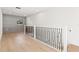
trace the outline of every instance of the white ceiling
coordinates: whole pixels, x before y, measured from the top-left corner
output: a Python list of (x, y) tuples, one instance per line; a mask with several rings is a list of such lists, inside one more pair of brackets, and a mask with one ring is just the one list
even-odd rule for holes
[(3, 15), (4, 14), (12, 15), (21, 16), (27, 16), (38, 13), (39, 12), (43, 11), (48, 9), (49, 8), (41, 7), (21, 7), (21, 9), (16, 9), (16, 7), (1, 7)]

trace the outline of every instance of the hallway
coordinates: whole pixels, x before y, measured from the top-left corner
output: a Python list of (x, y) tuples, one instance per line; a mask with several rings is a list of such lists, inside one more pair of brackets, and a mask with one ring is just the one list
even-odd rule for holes
[(25, 35), (22, 33), (4, 33), (2, 38), (1, 45), (0, 43), (1, 47), (0, 51), (13, 52), (24, 52), (22, 51), (27, 52), (43, 52), (41, 51), (46, 52), (55, 52), (57, 51), (43, 44), (39, 41), (37, 40), (32, 39), (34, 38), (27, 36), (29, 35)]

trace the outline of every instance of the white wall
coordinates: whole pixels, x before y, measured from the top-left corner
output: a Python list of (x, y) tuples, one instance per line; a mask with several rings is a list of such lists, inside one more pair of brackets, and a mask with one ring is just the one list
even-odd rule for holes
[[(70, 7), (72, 8), (66, 7), (67, 8), (63, 7), (55, 7), (57, 8), (52, 7), (54, 8), (49, 8), (49, 10), (38, 14), (27, 17), (27, 22), (30, 22), (26, 24), (28, 25), (32, 25), (41, 26), (54, 27), (63, 27), (67, 28), (67, 35), (68, 43), (72, 43), (73, 41), (73, 44), (79, 45), (79, 8), (73, 7), (75, 8)], [(69, 30), (72, 29), (72, 30), (70, 33)], [(29, 19), (28, 20), (28, 18), (29, 18)]]
[[(3, 14), (3, 32), (19, 32), (17, 31), (22, 30), (23, 32), (24, 28), (25, 22), (25, 17), (15, 16), (11, 15), (7, 15)], [(17, 25), (17, 21), (20, 19), (24, 20), (23, 21), (22, 27), (21, 25), (19, 29), (19, 26)]]
[(0, 8), (0, 39), (1, 41), (2, 33), (2, 13)]
[(33, 25), (33, 23), (31, 19), (29, 18), (31, 17), (27, 17), (26, 20), (26, 25), (29, 26)]

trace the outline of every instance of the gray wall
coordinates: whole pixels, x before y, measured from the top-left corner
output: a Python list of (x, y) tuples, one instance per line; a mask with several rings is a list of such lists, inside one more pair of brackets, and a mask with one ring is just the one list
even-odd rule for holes
[[(25, 23), (26, 22), (25, 18), (26, 19), (25, 17), (15, 16), (11, 15), (7, 15), (3, 14), (3, 32), (23, 32)], [(23, 24), (19, 24), (18, 26), (17, 22), (19, 19), (23, 19)]]
[(2, 33), (2, 12), (0, 8), (0, 39), (1, 41)]

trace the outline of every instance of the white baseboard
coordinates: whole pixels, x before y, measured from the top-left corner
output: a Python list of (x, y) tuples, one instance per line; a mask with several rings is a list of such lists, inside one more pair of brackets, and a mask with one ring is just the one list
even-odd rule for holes
[(79, 46), (79, 44), (73, 42), (71, 43), (70, 43), (67, 45), (72, 44), (78, 46)]

